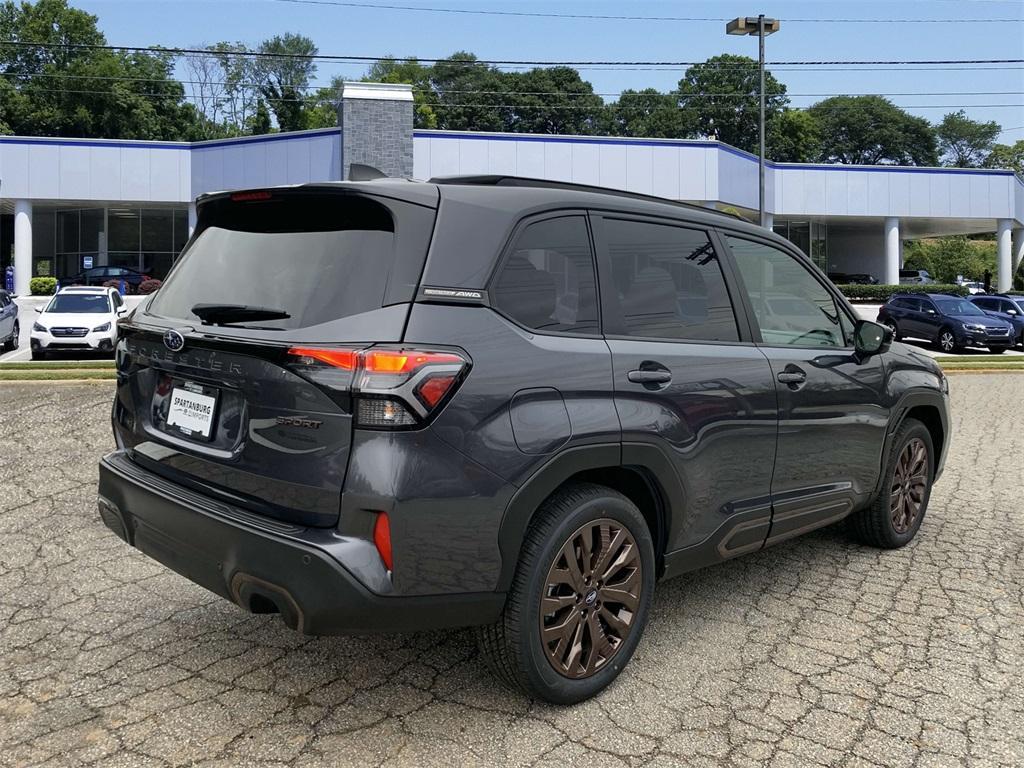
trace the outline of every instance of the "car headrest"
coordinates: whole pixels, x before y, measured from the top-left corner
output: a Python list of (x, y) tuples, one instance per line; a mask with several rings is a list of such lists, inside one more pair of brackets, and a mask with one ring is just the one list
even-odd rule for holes
[(552, 324), (556, 301), (556, 288), (554, 276), (536, 268), (525, 256), (513, 255), (500, 274), (494, 292), (497, 305), (509, 308), (515, 308), (515, 317), (528, 326), (538, 328)]

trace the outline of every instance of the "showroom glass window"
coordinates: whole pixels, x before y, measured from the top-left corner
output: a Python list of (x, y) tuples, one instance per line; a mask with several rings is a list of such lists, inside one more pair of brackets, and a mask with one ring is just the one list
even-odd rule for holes
[(852, 325), (841, 317), (842, 311), (821, 282), (791, 254), (765, 243), (727, 235), (725, 239), (731, 248), (760, 329), (764, 344), (779, 345), (843, 347), (852, 341), (846, 336)]
[(609, 218), (604, 220), (604, 230), (611, 260), (613, 289), (618, 297), (626, 336), (666, 339), (719, 341), (739, 341), (739, 335), (735, 316), (718, 258), (706, 232), (672, 225)]

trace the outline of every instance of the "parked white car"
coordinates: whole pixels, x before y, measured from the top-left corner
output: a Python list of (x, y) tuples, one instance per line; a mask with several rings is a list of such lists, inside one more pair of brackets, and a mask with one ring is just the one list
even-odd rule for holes
[(117, 338), (117, 320), (128, 312), (118, 291), (107, 287), (75, 287), (61, 289), (44, 308), (35, 310), (41, 314), (33, 325), (30, 338), (32, 360), (43, 359), (49, 351), (69, 350), (113, 352)]
[(987, 293), (984, 282), (966, 281), (960, 284), (967, 289), (971, 295), (983, 294)]

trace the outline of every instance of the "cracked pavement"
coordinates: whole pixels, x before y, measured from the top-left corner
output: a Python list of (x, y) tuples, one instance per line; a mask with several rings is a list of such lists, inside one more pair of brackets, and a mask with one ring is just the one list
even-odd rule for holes
[(0, 384), (0, 766), (445, 766), (668, 766), (673, 765), (1024, 766), (1024, 427), (1024, 375), (953, 376), (954, 435), (948, 462), (917, 540), (903, 550), (883, 552), (855, 545), (835, 526), (731, 562), (659, 584), (645, 638), (617, 683), (595, 700), (568, 709), (540, 704), (505, 690), (483, 669), (469, 631), (390, 636), (308, 638), (289, 631), (274, 617), (250, 615), (130, 549), (100, 523), (95, 505), (96, 461), (113, 446), (109, 423), (111, 384)]

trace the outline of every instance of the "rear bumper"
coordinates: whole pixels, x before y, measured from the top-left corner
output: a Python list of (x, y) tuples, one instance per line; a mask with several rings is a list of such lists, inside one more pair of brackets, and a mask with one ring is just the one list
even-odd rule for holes
[(253, 612), (278, 612), (288, 626), (306, 634), (333, 634), (384, 631), (411, 631), (491, 623), (499, 617), (506, 595), (496, 592), (398, 597), (371, 593), (337, 557), (347, 551), (355, 557), (377, 556), (361, 543), (344, 539), (331, 530), (303, 528), (267, 519), (202, 497), (139, 467), (118, 450), (100, 461), (99, 510), (104, 523), (128, 543), (190, 580)]

